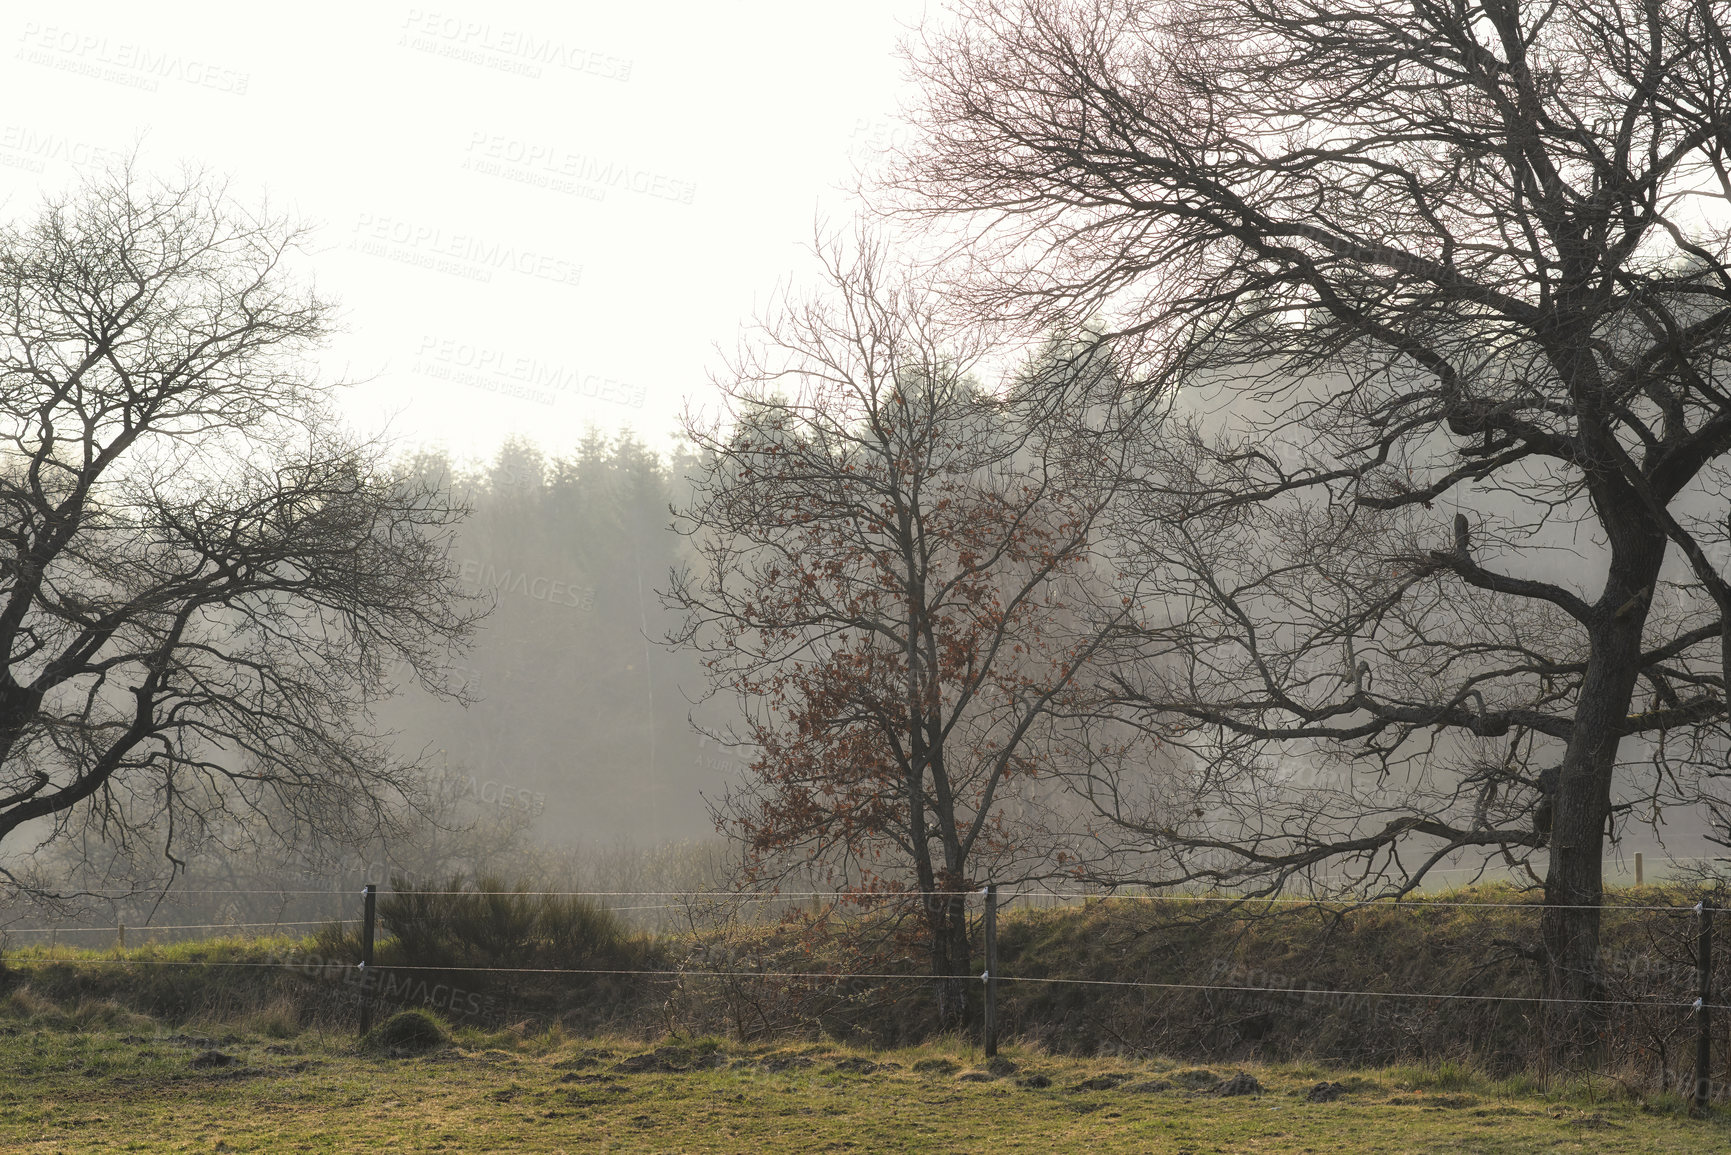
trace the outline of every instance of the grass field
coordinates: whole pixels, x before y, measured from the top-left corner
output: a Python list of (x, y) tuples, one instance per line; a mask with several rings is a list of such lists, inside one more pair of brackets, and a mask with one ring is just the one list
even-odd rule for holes
[[(952, 1151), (1246, 1152), (1698, 1152), (1731, 1146), (1731, 1119), (1689, 1120), (1674, 1097), (1638, 1101), (1603, 1080), (1542, 1089), (1525, 1079), (1498, 1084), (1461, 1068), (1402, 1068), (1350, 1073), (1297, 1065), (1249, 1067), (1262, 1092), (1223, 1096), (1218, 1084), (1238, 1072), (1157, 1061), (1058, 1058), (1011, 1049), (991, 1068), (964, 1044), (874, 1054), (827, 1044), (744, 1047), (713, 1040), (646, 1042), (467, 1032), (416, 1057), (387, 1057), (336, 1036), (198, 1035), (120, 1022), (92, 1031), (0, 1023), (0, 1151), (330, 1152), (381, 1151), (665, 1152)], [(1334, 1101), (1309, 1102), (1308, 1094), (1322, 1081), (1339, 1083)]]

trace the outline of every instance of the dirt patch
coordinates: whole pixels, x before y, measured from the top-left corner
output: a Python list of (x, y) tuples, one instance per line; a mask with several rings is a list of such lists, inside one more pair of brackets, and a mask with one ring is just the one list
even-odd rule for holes
[(196, 1069), (226, 1068), (239, 1064), (240, 1060), (235, 1056), (210, 1048), (191, 1059), (189, 1065)]
[(429, 1013), (417, 1010), (406, 1010), (394, 1014), (367, 1034), (361, 1043), (364, 1049), (396, 1058), (422, 1054), (444, 1046), (449, 1042), (449, 1037), (443, 1025)]
[(1236, 1074), (1230, 1079), (1223, 1082), (1213, 1089), (1213, 1093), (1223, 1096), (1259, 1095), (1263, 1093), (1263, 1087), (1255, 1077), (1241, 1071)]
[(623, 1059), (613, 1067), (615, 1071), (626, 1073), (679, 1073), (696, 1070), (712, 1069), (726, 1065), (728, 1058), (716, 1050), (700, 1050), (687, 1047), (669, 1045)]
[(1012, 1075), (1017, 1068), (1013, 1062), (1000, 1056), (994, 1056), (983, 1068), (965, 1071), (956, 1077), (959, 1082), (989, 1082)]
[(880, 1069), (880, 1065), (872, 1061), (858, 1057), (850, 1057), (839, 1060), (832, 1065), (831, 1070), (836, 1073), (863, 1075), (870, 1074)]
[(921, 1074), (930, 1074), (947, 1076), (957, 1073), (960, 1069), (959, 1064), (949, 1059), (937, 1058), (919, 1060), (913, 1064), (913, 1072)]
[(1346, 1094), (1346, 1088), (1338, 1082), (1329, 1082), (1325, 1081), (1317, 1084), (1306, 1094), (1305, 1101), (1311, 1103), (1324, 1103), (1336, 1101)]
[(1104, 1091), (1113, 1090), (1133, 1079), (1133, 1075), (1126, 1073), (1107, 1073), (1086, 1079), (1072, 1086), (1071, 1090), (1077, 1092)]

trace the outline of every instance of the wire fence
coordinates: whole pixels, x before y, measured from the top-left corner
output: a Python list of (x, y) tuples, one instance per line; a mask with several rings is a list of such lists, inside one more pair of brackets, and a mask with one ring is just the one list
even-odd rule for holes
[[(411, 893), (420, 898), (480, 899), (589, 899), (616, 915), (689, 914), (710, 905), (723, 905), (749, 916), (777, 919), (810, 906), (846, 906), (869, 910), (874, 905), (950, 899), (977, 900), (982, 891), (887, 891), (819, 890), (759, 892), (709, 889), (665, 890), (459, 890), (415, 888)], [(1414, 912), (1442, 909), (1535, 910), (1541, 909), (1663, 913), (1693, 910), (1689, 905), (1626, 902), (1611, 894), (1600, 904), (1542, 904), (1538, 901), (1451, 900), (1417, 895), (1405, 898), (1323, 899), (1309, 897), (1135, 892), (1129, 891), (1023, 889), (999, 892), (1000, 909), (1053, 910), (1099, 903), (1135, 903), (1188, 904), (1246, 909), (1288, 907), (1342, 912), (1384, 908)], [(359, 889), (177, 890), (177, 897), (329, 899), (335, 908), (325, 917), (232, 919), (194, 923), (155, 922), (149, 912), (113, 922), (70, 921), (48, 926), (0, 925), (0, 951), (17, 946), (11, 936), (68, 936), (70, 946), (98, 937), (132, 935), (175, 942), (183, 931), (214, 931), (226, 936), (252, 931), (273, 937), (283, 931), (345, 924), (359, 919)], [(636, 929), (653, 931), (684, 928), (690, 918), (680, 918), (667, 925), (638, 925)], [(673, 899), (678, 901), (624, 902), (620, 899)]]
[[(721, 1024), (739, 1032), (866, 1022), (875, 1014), (903, 1025), (928, 1012), (939, 988), (959, 986), (974, 1009), (1004, 993), (1008, 1028), (1029, 1034), (1094, 1032), (1165, 1050), (1243, 1045), (1280, 1034), (1289, 1019), (1337, 1051), (1384, 1035), (1385, 1058), (1401, 1046), (1441, 1054), (1456, 1041), (1479, 1048), (1538, 1029), (1548, 1015), (1591, 1004), (1622, 1043), (1668, 1064), (1699, 1034), (1715, 1035), (1717, 1055), (1730, 1055), (1731, 951), (1703, 960), (1716, 916), (1713, 903), (1651, 902), (1655, 892), (1611, 893), (1598, 909), (1604, 932), (1596, 992), (1585, 998), (1548, 989), (1531, 955), (1544, 911), (1575, 910), (1502, 895), (1319, 900), (1302, 897), (1038, 890), (910, 892), (833, 890), (741, 891), (710, 889), (405, 890), (380, 894), (378, 957), (362, 950), (371, 902), (358, 889), (201, 890), (208, 909), (252, 899), (278, 904), (276, 917), (154, 921), (149, 912), (80, 925), (33, 923), (0, 928), (4, 967), (31, 980), (72, 989), (70, 975), (102, 976), (111, 989), (150, 984), (127, 976), (194, 974), (191, 984), (220, 984), (214, 975), (260, 985), (292, 979), (347, 1016), (420, 1006), (513, 1029), (579, 1008), (596, 1024), (607, 1014), (652, 1017), (678, 1005), (700, 1031)], [(581, 904), (662, 932), (631, 957), (568, 957), (549, 941), (487, 958), (488, 940), (557, 935), (536, 918), (576, 909)], [(903, 918), (914, 927), (935, 906), (963, 909), (972, 951), (965, 972), (935, 976), (923, 960), (858, 932)], [(417, 958), (415, 945), (458, 924), (472, 927), (464, 950)], [(981, 953), (982, 929), (994, 916), (1006, 919), (1007, 950)], [(1379, 951), (1401, 962), (1378, 974), (1364, 962)], [(230, 983), (216, 1003), (246, 1002)], [(514, 917), (521, 933), (495, 933)]]
[[(1545, 995), (1506, 995), (1337, 989), (1333, 988), (1251, 986), (1211, 983), (1186, 983), (1035, 976), (997, 975), (998, 982), (1274, 995), (1542, 1004), (1587, 1004), (1611, 1007), (1638, 1007), (1701, 1009), (1701, 999), (1658, 999), (1574, 998)], [(829, 982), (864, 980), (931, 984), (933, 975), (901, 972), (860, 972), (669, 968), (660, 969), (469, 966), (449, 964), (423, 965), (393, 963), (374, 969), (405, 973), (591, 976), (627, 976), (680, 980), (697, 978), (766, 979)], [(161, 966), (236, 968), (293, 968), (294, 961), (192, 960), (133, 958), (50, 957), (24, 960), (25, 964), (102, 967)], [(1731, 1010), (1731, 1004), (1705, 1003), (1708, 1010)]]
[[(277, 937), (287, 931), (360, 923), (360, 910), (331, 918), (175, 923), (149, 922), (0, 927), (0, 945), (12, 966), (159, 967), (269, 968), (296, 965), (296, 955), (269, 961), (197, 958), (153, 958), (135, 953), (105, 957), (79, 953), (88, 938), (112, 937), (116, 948), (124, 948), (129, 933), (134, 948), (162, 944), (160, 936), (192, 931), (217, 931), (217, 937)], [(676, 910), (690, 915), (707, 907), (764, 908), (783, 914), (803, 911), (807, 904), (852, 905), (869, 910), (873, 905), (959, 899), (978, 904), (983, 890), (917, 892), (828, 890), (755, 892), (706, 889), (676, 890), (414, 890), (405, 892), (418, 900), (575, 899), (598, 901), (613, 914)], [(1024, 889), (997, 892), (996, 907), (1011, 914), (1017, 909), (1049, 909), (1096, 903), (1213, 907), (1240, 910), (1284, 909), (1341, 914), (1370, 911), (1416, 914), (1439, 910), (1521, 911), (1536, 914), (1548, 908), (1538, 901), (1463, 900), (1426, 898), (1321, 900), (1281, 896), (1139, 893)], [(1473, 994), (1456, 991), (1377, 990), (999, 974), (1000, 982), (1327, 997), (1531, 1003), (1589, 1001), (1606, 1005), (1699, 1009), (1702, 1000), (1675, 998), (1570, 1000), (1544, 995)], [(391, 962), (390, 971), (505, 975), (628, 976), (674, 980), (718, 978), (932, 983), (930, 973), (825, 970), (705, 969), (700, 967), (624, 968), (425, 964)], [(1603, 914), (1701, 915), (1701, 904), (1624, 903), (1613, 898), (1594, 907), (1549, 905), (1552, 910), (1599, 910)], [(299, 897), (339, 894), (331, 889), (186, 890), (183, 895)], [(617, 903), (613, 899), (681, 899), (677, 902)], [(1731, 1009), (1731, 1005), (1707, 1003), (1708, 1009)], [(33, 942), (17, 942), (14, 936), (32, 936)], [(20, 947), (35, 948), (21, 956)]]

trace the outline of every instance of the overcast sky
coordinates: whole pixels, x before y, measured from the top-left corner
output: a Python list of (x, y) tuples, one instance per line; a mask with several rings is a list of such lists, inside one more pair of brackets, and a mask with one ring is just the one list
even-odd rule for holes
[(139, 147), (145, 167), (170, 173), (187, 161), (228, 177), (245, 201), (261, 196), (317, 225), (319, 287), (342, 301), (348, 330), (324, 360), (329, 374), (365, 380), (347, 401), (355, 423), (476, 458), (517, 433), (559, 453), (592, 424), (666, 446), (685, 397), (702, 399), (717, 340), (726, 346), (779, 281), (810, 273), (802, 252), (816, 214), (845, 224), (854, 162), (868, 162), (897, 136), (897, 103), (908, 99), (895, 44), (925, 9), (920, 0), (879, 0), (833, 5), (714, 0), (708, 3), (391, 5), (316, 3), (285, 7), (57, 3), (11, 9), (7, 63), (0, 73), (0, 187), (7, 217), (33, 212), (42, 192), (62, 189), (107, 157)]

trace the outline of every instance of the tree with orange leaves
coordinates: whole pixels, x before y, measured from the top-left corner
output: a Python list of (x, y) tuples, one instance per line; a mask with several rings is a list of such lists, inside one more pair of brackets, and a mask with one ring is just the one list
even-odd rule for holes
[(879, 244), (821, 247), (827, 292), (788, 304), (761, 326), (718, 383), (726, 403), (720, 419), (685, 423), (704, 462), (679, 525), (694, 538), (699, 565), (676, 575), (668, 599), (686, 615), (677, 641), (700, 649), (714, 693), (738, 698), (745, 720), (726, 737), (751, 753), (745, 779), (715, 806), (718, 825), (742, 839), (753, 882), (812, 866), (858, 900), (906, 894), (926, 943), (945, 1020), (960, 1016), (970, 955), (965, 896), (988, 878), (1011, 884), (1064, 874), (1068, 823), (1049, 821), (1058, 793), (1041, 774), (1058, 769), (1087, 712), (1086, 673), (1107, 656), (1124, 601), (1096, 569), (1098, 529), (1118, 490), (1123, 455), (1147, 415), (1120, 400), (1102, 353), (1084, 337), (1050, 344), (996, 389), (977, 379), (995, 350), (979, 327), (948, 318), (940, 291), (893, 275)]

